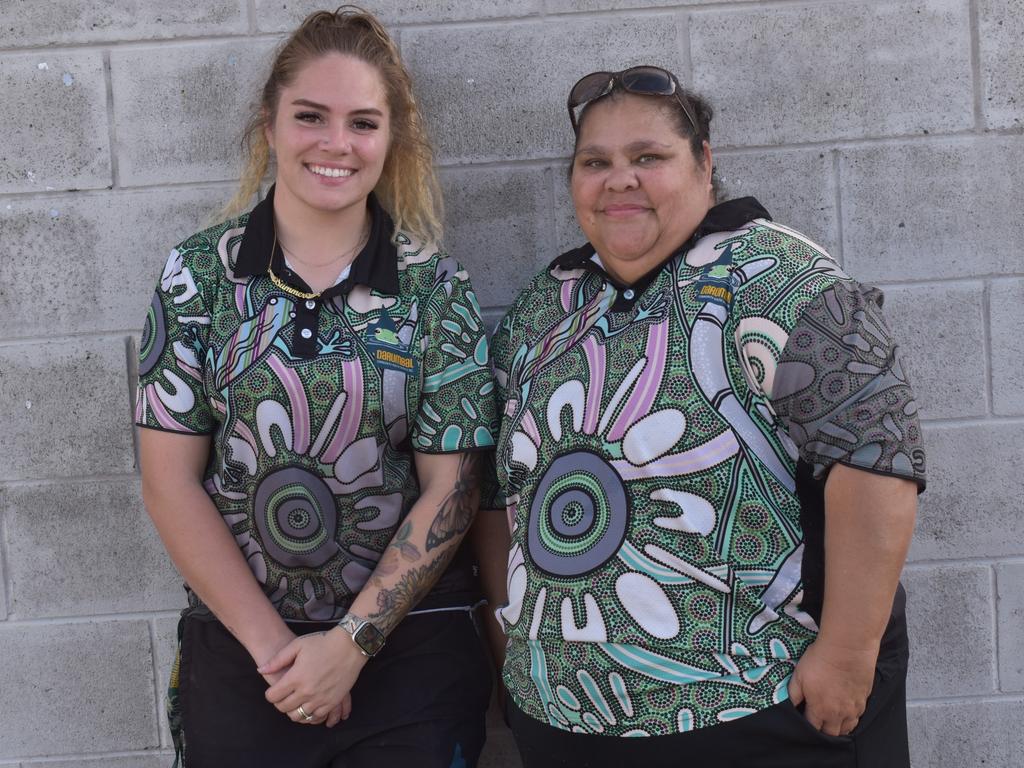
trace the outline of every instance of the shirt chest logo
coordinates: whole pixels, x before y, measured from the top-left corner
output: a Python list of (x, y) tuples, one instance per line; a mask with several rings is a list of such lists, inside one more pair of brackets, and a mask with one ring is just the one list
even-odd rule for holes
[(385, 370), (393, 370), (409, 375), (418, 373), (418, 363), (416, 359), (409, 351), (408, 346), (401, 341), (397, 334), (397, 326), (385, 309), (377, 321), (369, 323), (365, 332), (365, 342), (378, 368)]
[(717, 304), (728, 309), (731, 305), (738, 280), (733, 274), (734, 267), (731, 243), (716, 261), (706, 266), (695, 284), (697, 298), (700, 302)]

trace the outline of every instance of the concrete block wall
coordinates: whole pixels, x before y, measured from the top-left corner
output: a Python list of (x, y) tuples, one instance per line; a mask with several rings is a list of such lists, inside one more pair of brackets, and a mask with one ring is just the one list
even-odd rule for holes
[[(828, 247), (852, 274), (886, 289), (888, 313), (909, 353), (925, 423), (930, 479), (906, 573), (913, 638), (910, 717), (914, 768), (1005, 768), (1024, 765), (1024, 515), (1024, 335), (1024, 273), (1021, 174), (1024, 164), (1024, 0), (364, 0), (397, 34), (436, 139), (449, 212), (448, 246), (471, 269), (488, 317), (494, 320), (528, 276), (579, 239), (563, 174), (571, 139), (563, 101), (569, 84), (590, 70), (650, 62), (669, 66), (715, 103), (713, 132), (722, 184), (730, 195), (754, 194), (782, 221)], [(230, 195), (238, 171), (237, 138), (274, 44), (316, 3), (305, 0), (202, 0), (184, 5), (146, 0), (0, 2), (0, 305), (0, 725), (0, 766), (154, 768), (171, 764), (161, 702), (181, 594), (177, 578), (141, 508), (130, 422), (130, 359), (150, 295), (170, 247), (201, 226)], [(508, 733), (492, 714), (486, 766), (519, 765)]]

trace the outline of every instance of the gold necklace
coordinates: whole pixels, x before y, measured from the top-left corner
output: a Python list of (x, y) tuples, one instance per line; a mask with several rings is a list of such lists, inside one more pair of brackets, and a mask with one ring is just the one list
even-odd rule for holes
[[(304, 300), (310, 300), (319, 298), (323, 292), (304, 292), (289, 285), (279, 278), (273, 271), (269, 263), (267, 269), (268, 275), (275, 286), (289, 295)], [(351, 252), (358, 252), (364, 245), (369, 236), (368, 227), (365, 227), (363, 235), (355, 247)], [(271, 263), (277, 246), (276, 231), (275, 233), (271, 253)]]
[[(322, 292), (308, 293), (310, 292), (304, 292), (290, 286), (278, 277), (273, 271), (269, 262), (267, 268), (267, 272), (272, 282), (277, 288), (294, 297), (305, 300), (318, 299)], [(277, 246), (276, 232), (271, 251), (271, 263)]]

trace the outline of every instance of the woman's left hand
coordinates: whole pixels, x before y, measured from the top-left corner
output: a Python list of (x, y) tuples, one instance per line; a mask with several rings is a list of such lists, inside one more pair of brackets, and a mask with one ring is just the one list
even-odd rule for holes
[(804, 717), (818, 730), (832, 736), (847, 735), (855, 728), (863, 712), (874, 682), (874, 673), (878, 652), (877, 648), (863, 650), (831, 646), (819, 638), (809, 646), (797, 664), (789, 684), (790, 698), (795, 707), (804, 704)]
[[(270, 675), (283, 671), (283, 675), (266, 691), (266, 699), (296, 723), (318, 724), (326, 721), (330, 725), (337, 723), (338, 709), (346, 716), (351, 707), (349, 693), (367, 660), (344, 630), (337, 628), (326, 632), (311, 634), (298, 637), (282, 649), (267, 663), (257, 669), (261, 674)], [(298, 712), (299, 707), (312, 718), (308, 720)]]

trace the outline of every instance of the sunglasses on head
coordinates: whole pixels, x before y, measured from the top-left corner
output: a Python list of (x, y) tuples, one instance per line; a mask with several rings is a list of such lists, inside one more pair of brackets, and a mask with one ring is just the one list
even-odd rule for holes
[(570, 91), (567, 103), (572, 126), (575, 134), (579, 133), (578, 115), (581, 108), (611, 92), (617, 83), (626, 92), (639, 95), (660, 96), (670, 96), (675, 95), (696, 136), (700, 135), (696, 119), (686, 101), (681, 94), (681, 87), (673, 74), (659, 67), (644, 65), (632, 67), (618, 72), (599, 71), (591, 73), (578, 80)]

